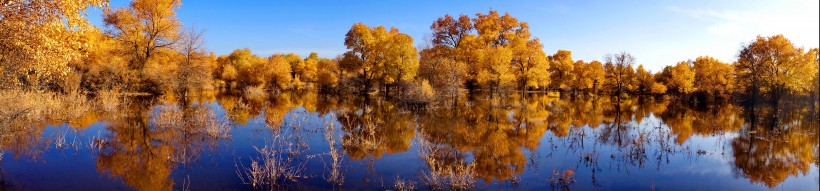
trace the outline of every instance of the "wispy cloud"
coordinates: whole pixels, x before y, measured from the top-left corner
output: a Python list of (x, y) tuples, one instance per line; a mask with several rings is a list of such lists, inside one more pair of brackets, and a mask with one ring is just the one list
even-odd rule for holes
[(739, 10), (727, 9), (717, 10), (710, 8), (701, 8), (689, 9), (677, 7), (666, 7), (670, 11), (684, 14), (696, 19), (708, 22), (705, 29), (710, 34), (725, 37), (735, 37), (748, 38), (749, 36), (760, 35), (784, 34), (788, 37), (808, 44), (816, 46), (818, 33), (817, 0), (812, 3), (805, 5), (798, 4), (791, 6), (783, 6), (776, 8), (767, 7), (755, 10)]

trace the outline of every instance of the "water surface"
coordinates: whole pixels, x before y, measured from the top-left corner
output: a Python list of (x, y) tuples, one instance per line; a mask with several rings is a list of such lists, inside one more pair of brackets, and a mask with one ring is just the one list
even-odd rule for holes
[(416, 189), (452, 189), (453, 183), (464, 183), (465, 188), (481, 190), (537, 190), (560, 189), (601, 190), (818, 190), (818, 116), (809, 104), (791, 103), (778, 107), (745, 107), (729, 104), (701, 107), (692, 107), (666, 100), (641, 97), (627, 99), (618, 104), (606, 97), (567, 96), (560, 98), (537, 94), (490, 99), (483, 96), (460, 99), (454, 108), (449, 104), (423, 110), (409, 109), (383, 98), (341, 97), (319, 95), (315, 93), (287, 93), (279, 95), (253, 99), (221, 94), (205, 94), (184, 102), (170, 97), (149, 100), (134, 98), (109, 111), (91, 109), (77, 114), (72, 119), (35, 121), (24, 127), (7, 127), (0, 138), (0, 189), (23, 190), (243, 190), (255, 188), (248, 176), (254, 162), (263, 165), (267, 161), (283, 167), (293, 177), (279, 177), (265, 185), (256, 185), (259, 189), (343, 190), (375, 190), (394, 189), (398, 179), (415, 185)]

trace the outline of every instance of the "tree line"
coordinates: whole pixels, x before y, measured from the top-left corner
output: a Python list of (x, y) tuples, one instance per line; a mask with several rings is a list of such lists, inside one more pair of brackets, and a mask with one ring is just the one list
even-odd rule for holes
[[(706, 55), (669, 65), (657, 72), (648, 71), (628, 52), (606, 54), (599, 60), (586, 61), (573, 59), (571, 50), (559, 50), (551, 55), (544, 52), (541, 40), (530, 33), (528, 24), (510, 15), (493, 10), (473, 15), (441, 16), (430, 25), (430, 36), (415, 48), (413, 38), (394, 27), (368, 26), (363, 23), (354, 23), (343, 39), (347, 51), (334, 58), (320, 58), (315, 52), (306, 57), (294, 54), (275, 54), (265, 57), (255, 55), (248, 49), (238, 49), (227, 55), (218, 56), (205, 50), (203, 31), (185, 26), (177, 19), (175, 10), (181, 6), (180, 0), (133, 0), (128, 7), (110, 8), (105, 0), (66, 0), (62, 1), (12, 1), (3, 4), (0, 11), (0, 60), (2, 71), (0, 86), (4, 89), (43, 89), (62, 92), (95, 92), (101, 90), (185, 95), (188, 91), (207, 90), (221, 90), (248, 93), (282, 92), (291, 90), (314, 89), (330, 94), (369, 94), (378, 92), (414, 103), (425, 103), (437, 98), (457, 97), (465, 88), (468, 92), (481, 91), (501, 96), (513, 91), (545, 91), (594, 95), (680, 95), (688, 100), (728, 100), (739, 96), (762, 97), (775, 102), (785, 96), (817, 95), (818, 89), (818, 49), (797, 47), (782, 35), (760, 36), (741, 47), (736, 60), (727, 63)], [(85, 8), (102, 7), (104, 27), (97, 27), (87, 22)]]

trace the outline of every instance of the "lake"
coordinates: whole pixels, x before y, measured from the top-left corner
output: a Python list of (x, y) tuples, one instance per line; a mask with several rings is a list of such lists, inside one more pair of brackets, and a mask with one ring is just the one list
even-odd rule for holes
[(42, 113), (44, 120), (30, 120), (27, 125), (9, 126), (0, 132), (0, 190), (238, 190), (265, 189), (316, 190), (383, 190), (413, 187), (417, 189), (538, 190), (817, 190), (820, 185), (818, 178), (818, 115), (809, 102), (784, 104), (778, 108), (764, 107), (747, 107), (730, 104), (694, 107), (668, 100), (645, 97), (625, 98), (620, 104), (608, 97), (564, 96), (560, 98), (541, 94), (516, 94), (501, 98), (484, 96), (462, 97), (457, 101), (424, 109), (410, 109), (380, 97), (365, 98), (358, 96), (338, 97), (307, 92), (287, 93), (252, 99), (216, 93), (205, 93), (184, 101), (169, 96), (155, 99), (129, 98), (107, 109), (90, 109), (69, 112), (71, 117), (53, 117), (54, 113)]

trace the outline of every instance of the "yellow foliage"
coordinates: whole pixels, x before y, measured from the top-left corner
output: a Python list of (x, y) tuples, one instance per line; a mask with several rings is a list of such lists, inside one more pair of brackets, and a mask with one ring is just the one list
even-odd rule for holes
[(364, 90), (369, 90), (375, 80), (383, 84), (393, 84), (400, 81), (409, 80), (415, 77), (418, 67), (418, 56), (416, 50), (413, 46), (413, 39), (408, 35), (399, 32), (397, 28), (392, 28), (388, 31), (384, 26), (380, 26), (371, 28), (361, 23), (356, 23), (351, 28), (346, 35), (345, 42), (348, 50), (345, 54), (339, 66), (344, 70), (356, 74), (364, 86)]
[(512, 58), (512, 52), (509, 48), (503, 47), (490, 47), (484, 49), (481, 61), (483, 68), (478, 74), (477, 82), (485, 86), (489, 87), (491, 91), (506, 87), (513, 81), (515, 77), (512, 70), (509, 66)]
[(558, 50), (555, 54), (549, 57), (550, 63), (550, 78), (552, 79), (551, 88), (558, 89), (563, 89), (568, 88), (571, 82), (575, 80), (575, 75), (573, 74), (574, 62), (572, 58), (572, 53), (568, 50)]
[(543, 51), (543, 45), (541, 44), (539, 39), (535, 38), (526, 42), (524, 46), (516, 44), (513, 47), (513, 68), (516, 72), (516, 75), (522, 88), (540, 88), (545, 86), (550, 83), (550, 77), (546, 71), (551, 68), (546, 55)]
[(634, 64), (635, 60), (634, 56), (626, 52), (622, 52), (617, 54), (609, 54), (605, 56), (605, 62), (604, 69), (606, 77), (606, 81), (604, 81), (604, 86), (610, 93), (614, 93), (620, 97), (625, 91), (628, 91), (630, 85), (632, 84), (634, 72), (632, 66)]
[(667, 87), (661, 83), (653, 82), (651, 87), (650, 92), (652, 94), (662, 94), (666, 93), (667, 89)]
[(132, 58), (130, 65), (131, 69), (142, 70), (148, 62), (151, 62), (154, 56), (164, 49), (170, 49), (173, 45), (177, 43), (180, 37), (178, 31), (182, 25), (176, 17), (175, 9), (181, 6), (180, 0), (133, 0), (130, 7), (119, 8), (115, 9), (105, 9), (103, 19), (105, 25), (113, 29), (111, 33), (115, 39), (122, 43), (121, 47), (125, 49), (124, 53)]
[(85, 18), (85, 9), (89, 7), (105, 7), (108, 1), (102, 0), (74, 0), (52, 1), (18, 1), (3, 1), (0, 5), (0, 52), (0, 68), (3, 72), (0, 81), (0, 87), (19, 86), (27, 86), (46, 85), (39, 82), (61, 82), (71, 72), (67, 66), (69, 62), (76, 60), (86, 55), (86, 51), (91, 48), (87, 41), (88, 37), (84, 33), (96, 30)]
[(291, 67), (283, 56), (274, 55), (269, 57), (267, 61), (260, 65), (260, 71), (262, 71), (264, 77), (268, 87), (274, 87), (280, 89), (284, 89), (291, 80)]
[(671, 68), (671, 76), (669, 84), (669, 88), (673, 89), (675, 92), (680, 93), (687, 94), (691, 93), (695, 90), (694, 87), (695, 74), (688, 62), (680, 62)]
[[(654, 85), (655, 84), (654, 77), (650, 72), (645, 70), (643, 66), (644, 65), (639, 65), (637, 69), (636, 70), (635, 82), (637, 83), (637, 91), (644, 93), (646, 93), (651, 92)], [(665, 87), (664, 90), (665, 92)]]
[[(302, 81), (305, 81), (312, 82), (316, 80), (316, 76), (318, 71), (318, 62), (320, 61), (317, 53), (316, 52), (312, 52), (304, 61), (304, 66), (300, 75), (302, 79)], [(322, 70), (328, 70), (328, 68), (322, 68)]]
[(697, 91), (713, 94), (719, 96), (725, 96), (734, 90), (735, 83), (734, 80), (734, 69), (731, 65), (721, 62), (714, 58), (707, 56), (701, 56), (696, 59), (693, 67), (695, 74), (694, 84)]
[(795, 47), (791, 42), (782, 35), (774, 35), (776, 36), (766, 37), (758, 36), (756, 40), (745, 46), (740, 52), (739, 58), (735, 67), (737, 74), (737, 81), (754, 93), (759, 92), (769, 94), (776, 100), (784, 94), (789, 93), (800, 95), (806, 94), (812, 88), (811, 85), (815, 76), (817, 76), (818, 70), (816, 49), (811, 49), (807, 51), (802, 48)]
[(335, 73), (339, 71), (338, 63), (336, 60), (328, 59), (320, 59), (318, 61), (317, 68), (321, 68), (321, 70), (318, 70), (316, 75), (317, 83), (320, 87), (326, 91), (335, 88), (338, 84), (339, 80), (339, 76)]

